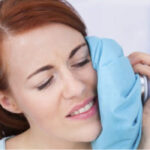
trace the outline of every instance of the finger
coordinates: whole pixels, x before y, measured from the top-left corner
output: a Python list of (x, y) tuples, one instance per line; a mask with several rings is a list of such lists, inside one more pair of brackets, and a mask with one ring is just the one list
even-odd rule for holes
[(131, 53), (128, 57), (130, 61), (131, 64), (134, 65), (138, 63), (147, 64), (145, 65), (150, 65), (150, 54), (145, 53), (141, 52), (133, 52), (135, 53)]
[(146, 77), (150, 78), (150, 66), (141, 64), (137, 64), (133, 66), (133, 68), (135, 72), (140, 74), (143, 75), (148, 76)]

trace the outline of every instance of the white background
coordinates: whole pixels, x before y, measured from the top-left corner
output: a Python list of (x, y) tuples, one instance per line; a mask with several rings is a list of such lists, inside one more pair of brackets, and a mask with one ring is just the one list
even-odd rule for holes
[(88, 35), (95, 35), (101, 37), (111, 38), (117, 41), (123, 48), (125, 55), (127, 55), (134, 51), (140, 51), (150, 53), (150, 0), (68, 0), (75, 8), (79, 13), (84, 21), (87, 27), (88, 31)]

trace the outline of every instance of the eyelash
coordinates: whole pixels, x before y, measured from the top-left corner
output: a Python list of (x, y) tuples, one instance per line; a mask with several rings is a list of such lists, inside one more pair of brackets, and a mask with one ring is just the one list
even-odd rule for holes
[[(50, 85), (52, 78), (53, 80), (53, 75), (52, 77), (47, 80), (49, 81), (47, 81), (43, 84), (40, 86), (36, 88), (39, 90), (41, 90), (45, 88), (49, 85)], [(90, 60), (89, 59), (85, 59), (85, 60), (77, 64), (73, 65), (73, 67), (81, 67), (87, 64)]]
[(51, 82), (51, 81), (53, 78), (53, 76), (50, 78), (44, 83), (38, 87), (36, 88), (39, 90), (41, 90), (48, 86)]
[(85, 59), (85, 60), (77, 64), (73, 65), (75, 67), (81, 67), (88, 63), (90, 60), (89, 59)]

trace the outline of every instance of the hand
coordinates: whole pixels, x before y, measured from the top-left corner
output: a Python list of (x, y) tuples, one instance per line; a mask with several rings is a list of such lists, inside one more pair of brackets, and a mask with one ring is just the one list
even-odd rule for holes
[(128, 57), (133, 68), (135, 72), (140, 74), (142, 75), (146, 75), (150, 80), (150, 54), (148, 54), (140, 52), (135, 52), (131, 54), (128, 56)]
[[(140, 74), (142, 75), (146, 75), (150, 80), (150, 55), (148, 54), (143, 53), (139, 52), (135, 52), (131, 54), (128, 57), (130, 61), (135, 72)], [(149, 149), (150, 147), (150, 98), (144, 105), (143, 114), (142, 133), (142, 137), (139, 147), (139, 149)]]

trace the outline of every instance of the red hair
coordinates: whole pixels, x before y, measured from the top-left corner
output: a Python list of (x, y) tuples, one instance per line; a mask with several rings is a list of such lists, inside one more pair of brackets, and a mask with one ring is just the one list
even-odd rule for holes
[[(84, 24), (77, 13), (69, 3), (65, 1), (61, 0), (2, 0), (0, 3), (0, 42), (1, 44), (5, 36), (7, 36), (7, 34), (17, 34), (25, 32), (54, 22), (59, 23), (61, 23), (71, 27), (77, 30), (84, 36), (86, 36), (86, 28)], [(18, 134), (28, 129), (29, 125), (26, 119), (23, 114), (14, 114), (5, 110), (0, 106), (0, 138), (7, 136), (14, 135)], [(9, 92), (9, 87), (7, 79), (7, 72), (4, 66), (2, 59), (2, 48), (0, 48), (0, 91), (5, 92)]]

